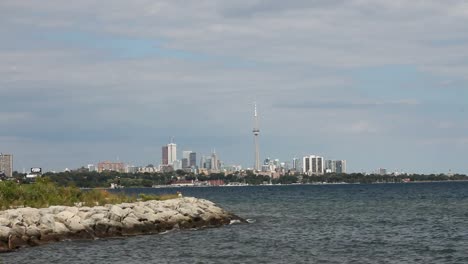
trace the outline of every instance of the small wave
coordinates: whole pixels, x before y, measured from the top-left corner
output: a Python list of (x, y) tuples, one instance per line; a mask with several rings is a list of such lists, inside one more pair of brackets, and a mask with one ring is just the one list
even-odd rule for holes
[(247, 219), (245, 220), (249, 223), (254, 223), (257, 221), (254, 219)]
[(162, 234), (161, 235), (173, 232), (175, 230), (168, 230), (164, 231), (158, 234)]
[(236, 224), (240, 224), (242, 222), (240, 220), (236, 219), (234, 220), (230, 220), (230, 224), (229, 222), (230, 225)]

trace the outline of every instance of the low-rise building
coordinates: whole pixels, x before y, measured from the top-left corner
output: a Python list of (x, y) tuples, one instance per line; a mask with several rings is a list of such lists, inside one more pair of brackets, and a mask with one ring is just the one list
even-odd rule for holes
[(112, 171), (121, 172), (125, 172), (125, 167), (124, 163), (120, 162), (115, 162), (105, 161), (103, 162), (99, 162), (98, 165), (98, 172), (100, 173), (104, 171)]

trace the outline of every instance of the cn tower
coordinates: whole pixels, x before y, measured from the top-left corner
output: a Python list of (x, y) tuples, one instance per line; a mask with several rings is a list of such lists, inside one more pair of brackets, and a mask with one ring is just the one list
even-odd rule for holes
[(256, 103), (254, 103), (254, 125), (253, 132), (254, 136), (255, 152), (255, 161), (254, 170), (256, 171), (260, 171), (260, 162), (259, 147), (258, 136), (260, 131), (259, 128), (258, 120), (257, 107)]

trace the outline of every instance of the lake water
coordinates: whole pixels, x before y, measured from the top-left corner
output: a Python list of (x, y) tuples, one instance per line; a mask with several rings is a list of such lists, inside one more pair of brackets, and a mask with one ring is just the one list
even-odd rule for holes
[(468, 182), (350, 185), (313, 185), (265, 186), (146, 189), (127, 189), (126, 192), (171, 193), (181, 190), (185, 196), (193, 196), (210, 200), (242, 217), (253, 220), (252, 224), (241, 224), (209, 229), (174, 231), (162, 234), (90, 241), (66, 241), (0, 255), (0, 263), (115, 263), (317, 263), (468, 263)]

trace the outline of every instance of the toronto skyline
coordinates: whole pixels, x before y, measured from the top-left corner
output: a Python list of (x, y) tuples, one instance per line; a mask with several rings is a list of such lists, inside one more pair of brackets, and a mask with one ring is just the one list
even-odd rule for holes
[[(228, 1), (82, 1), (76, 2), (3, 0), (0, 4), (0, 152), (14, 155), (14, 170), (35, 167), (58, 171), (107, 160), (120, 161), (141, 166), (161, 163), (161, 149), (173, 137), (178, 150), (193, 150), (200, 154), (210, 154), (214, 148), (226, 164), (239, 164), (246, 168), (254, 166), (255, 156), (252, 129), (259, 129), (260, 163), (268, 157), (288, 161), (308, 155), (317, 155), (336, 160), (347, 160), (347, 172), (374, 171), (379, 168), (418, 173), (468, 173), (468, 102), (468, 4), (464, 1), (267, 1), (254, 0)], [(257, 103), (260, 117), (258, 127), (253, 126), (253, 102)]]

